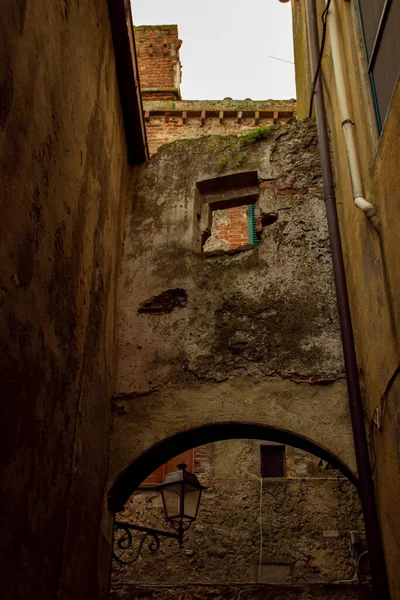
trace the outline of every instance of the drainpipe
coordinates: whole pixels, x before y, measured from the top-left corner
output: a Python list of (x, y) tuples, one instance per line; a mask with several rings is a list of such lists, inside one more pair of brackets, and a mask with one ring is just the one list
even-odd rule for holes
[(337, 11), (335, 0), (331, 0), (328, 15), (330, 14), (329, 25), (329, 31), (332, 61), (336, 85), (338, 104), (345, 143), (353, 194), (353, 199), (355, 206), (361, 210), (370, 221), (374, 228), (379, 232), (379, 221), (375, 207), (368, 201), (365, 198), (356, 145), (355, 134), (355, 124), (351, 117), (351, 115), (347, 93), (348, 88), (344, 71), (339, 33)]
[[(363, 512), (373, 585), (374, 596), (375, 600), (390, 600), (389, 592), (382, 544), (369, 457), (362, 399), (360, 388), (349, 302), (347, 289), (337, 213), (327, 124), (321, 77), (319, 76), (316, 83), (315, 94), (315, 103), (317, 128), (323, 180), (323, 185), (332, 258), (333, 271), (335, 284), (340, 325), (350, 410), (358, 475), (360, 500)], [(319, 56), (319, 43), (317, 21), (316, 0), (307, 0), (308, 31), (312, 70), (315, 74)]]

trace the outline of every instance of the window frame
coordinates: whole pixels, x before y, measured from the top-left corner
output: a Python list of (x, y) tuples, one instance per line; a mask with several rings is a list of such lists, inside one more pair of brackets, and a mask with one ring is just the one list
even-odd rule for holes
[[(284, 444), (269, 442), (271, 443), (265, 443), (260, 445), (260, 474), (261, 478), (266, 479), (271, 479), (278, 478), (282, 479), (287, 478), (286, 448)], [(268, 460), (266, 456), (267, 454), (267, 449), (271, 450), (271, 455), (275, 454), (274, 458), (277, 462), (277, 458), (281, 459), (282, 469), (280, 474), (265, 474), (265, 470), (264, 468)], [(280, 456), (278, 456), (278, 452), (280, 452)], [(268, 458), (271, 459), (271, 456)]]
[[(377, 126), (379, 135), (381, 135), (383, 129), (383, 125), (390, 107), (390, 101), (384, 116), (381, 113), (375, 80), (373, 71), (384, 33), (390, 10), (394, 0), (385, 0), (381, 12), (379, 21), (375, 33), (374, 40), (369, 54), (364, 23), (366, 13), (361, 4), (361, 0), (357, 0), (358, 13), (361, 32), (363, 41), (366, 63), (366, 69), (371, 89)], [(392, 89), (392, 96), (399, 75), (400, 65), (397, 76)]]

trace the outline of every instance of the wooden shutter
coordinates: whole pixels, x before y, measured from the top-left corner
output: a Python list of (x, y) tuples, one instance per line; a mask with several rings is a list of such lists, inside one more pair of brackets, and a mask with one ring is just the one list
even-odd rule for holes
[(171, 472), (179, 470), (177, 466), (182, 461), (186, 463), (187, 467), (187, 471), (193, 472), (193, 457), (194, 453), (193, 449), (185, 452), (177, 456), (169, 461), (165, 464), (166, 470), (166, 475)]
[(154, 485), (160, 483), (162, 483), (166, 475), (171, 472), (178, 470), (177, 464), (183, 461), (186, 463), (188, 471), (193, 472), (194, 464), (194, 450), (192, 449), (178, 455), (174, 458), (168, 461), (153, 472), (142, 484), (149, 485)]
[(254, 243), (258, 243), (261, 241), (257, 238), (256, 233), (256, 225), (255, 208), (255, 204), (250, 204), (247, 209), (248, 219), (248, 221), (249, 243), (253, 244)]
[(149, 477), (148, 476), (142, 484), (153, 485), (160, 483), (164, 480), (165, 476), (165, 466), (163, 465), (156, 469)]

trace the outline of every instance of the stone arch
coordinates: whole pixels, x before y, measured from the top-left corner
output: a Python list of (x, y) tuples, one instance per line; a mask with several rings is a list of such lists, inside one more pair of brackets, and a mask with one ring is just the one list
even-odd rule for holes
[(125, 503), (142, 481), (152, 472), (163, 463), (180, 453), (200, 445), (223, 440), (234, 439), (256, 439), (277, 442), (296, 447), (311, 453), (325, 460), (345, 475), (357, 487), (357, 478), (351, 464), (347, 464), (328, 447), (310, 438), (296, 432), (257, 422), (243, 422), (230, 421), (210, 423), (178, 432), (155, 443), (144, 449), (124, 468), (116, 476), (108, 494), (109, 506), (113, 512), (123, 510)]
[[(307, 440), (317, 448), (323, 449), (345, 466), (350, 473), (356, 474), (353, 438), (349, 413), (345, 379), (340, 379), (328, 384), (318, 385), (275, 378), (265, 381), (255, 382), (250, 376), (234, 377), (218, 383), (184, 387), (180, 389), (164, 388), (142, 396), (127, 395), (114, 401), (114, 423), (110, 457), (109, 480), (109, 490), (120, 478), (122, 473), (142, 455), (147, 457), (143, 464), (154, 455), (146, 453), (169, 439), (178, 439), (180, 434), (223, 423), (245, 423), (252, 426), (260, 426), (282, 432), (289, 432), (300, 440)], [(159, 465), (151, 462), (139, 483)]]
[(120, 473), (110, 490), (108, 496), (110, 508), (115, 512), (122, 510), (126, 501), (149, 474), (166, 461), (183, 452), (197, 446), (213, 442), (231, 439), (256, 439), (277, 442), (293, 446), (313, 454), (328, 462), (337, 469), (358, 488), (358, 483), (356, 477), (349, 467), (327, 449), (304, 437), (290, 431), (281, 430), (267, 425), (241, 422), (230, 422), (226, 423), (216, 423), (195, 428), (172, 436), (146, 450)]

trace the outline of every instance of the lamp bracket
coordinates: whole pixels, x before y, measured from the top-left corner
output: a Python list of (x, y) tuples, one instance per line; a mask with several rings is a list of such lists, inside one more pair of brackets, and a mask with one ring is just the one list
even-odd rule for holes
[[(120, 564), (130, 564), (136, 561), (140, 555), (147, 538), (151, 538), (148, 544), (148, 549), (151, 554), (156, 553), (160, 547), (160, 542), (159, 537), (167, 537), (179, 540), (180, 547), (182, 543), (183, 532), (180, 530), (176, 533), (160, 530), (119, 521), (114, 521), (114, 539), (112, 555), (114, 560)], [(144, 533), (141, 537), (136, 552), (132, 554), (132, 550), (134, 545), (134, 539), (131, 531), (136, 531)], [(121, 557), (121, 553), (126, 553), (130, 556), (125, 560)]]

